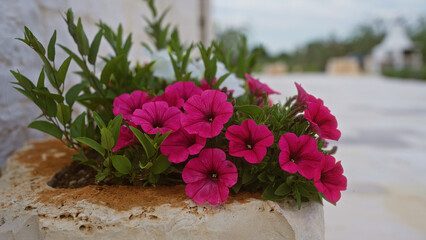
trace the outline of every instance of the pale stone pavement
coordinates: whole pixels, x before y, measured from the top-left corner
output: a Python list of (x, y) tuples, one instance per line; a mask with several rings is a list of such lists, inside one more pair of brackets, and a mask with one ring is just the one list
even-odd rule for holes
[(261, 81), (265, 82), (283, 94), (272, 98), (276, 100), (282, 100), (286, 97), (297, 93), (294, 82), (301, 83), (307, 92), (321, 98), (337, 118), (342, 135), (340, 141), (336, 143), (339, 148), (335, 158), (341, 160), (348, 180), (348, 190), (344, 192), (336, 207), (325, 202), (326, 240), (377, 239), (407, 239), (414, 240), (426, 239), (426, 82), (388, 79), (376, 76), (330, 76), (318, 74), (291, 74), (279, 76), (260, 76)]

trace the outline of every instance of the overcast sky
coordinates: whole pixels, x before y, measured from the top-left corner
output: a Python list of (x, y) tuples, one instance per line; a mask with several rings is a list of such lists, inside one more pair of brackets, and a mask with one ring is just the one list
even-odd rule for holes
[(426, 16), (426, 0), (212, 0), (213, 10), (213, 16), (216, 26), (222, 29), (230, 27), (244, 27), (248, 29), (249, 39), (252, 43), (261, 43), (265, 45), (269, 51), (274, 52), (285, 50), (290, 51), (308, 41), (316, 39), (325, 38), (331, 34), (341, 37), (347, 37), (357, 24), (372, 21), (376, 19), (394, 19), (398, 17), (404, 17), (409, 22), (413, 22), (421, 16)]

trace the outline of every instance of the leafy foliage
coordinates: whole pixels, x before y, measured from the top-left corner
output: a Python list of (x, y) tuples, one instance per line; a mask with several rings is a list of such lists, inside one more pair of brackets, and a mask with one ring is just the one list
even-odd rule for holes
[[(150, 185), (183, 183), (181, 175), (185, 163), (173, 164), (159, 151), (162, 144), (172, 132), (152, 134), (144, 133), (140, 126), (134, 126), (120, 115), (113, 115), (113, 100), (119, 96), (138, 90), (144, 91), (151, 97), (160, 96), (171, 83), (164, 78), (156, 76), (154, 71), (155, 61), (142, 65), (138, 63), (133, 68), (128, 58), (132, 45), (132, 34), (125, 36), (121, 25), (115, 30), (101, 21), (97, 25), (99, 29), (92, 41), (87, 38), (81, 18), (75, 19), (71, 9), (65, 13), (64, 21), (79, 52), (74, 52), (68, 47), (56, 43), (56, 30), (52, 34), (46, 50), (29, 29), (25, 27), (24, 38), (19, 39), (34, 50), (39, 56), (43, 65), (36, 85), (18, 71), (11, 71), (15, 78), (16, 89), (34, 102), (41, 111), (44, 120), (35, 120), (28, 127), (42, 131), (60, 140), (69, 147), (78, 151), (73, 160), (90, 166), (97, 171), (97, 181), (119, 184), (137, 184)], [(269, 107), (267, 96), (259, 98), (252, 95), (247, 91), (241, 96), (233, 98), (232, 93), (222, 86), (232, 73), (243, 80), (245, 74), (253, 71), (259, 51), (252, 52), (248, 49), (246, 37), (242, 37), (234, 50), (230, 51), (225, 42), (214, 43), (206, 47), (202, 43), (186, 46), (180, 42), (178, 29), (171, 30), (171, 24), (164, 25), (164, 20), (168, 11), (158, 14), (153, 0), (147, 0), (153, 19), (144, 18), (147, 23), (146, 30), (157, 50), (166, 49), (174, 72), (175, 81), (192, 81), (197, 86), (201, 86), (201, 80), (194, 77), (188, 70), (191, 60), (191, 53), (198, 48), (204, 68), (203, 76), (207, 84), (212, 88), (227, 93), (228, 99), (234, 105), (234, 113), (219, 135), (207, 140), (206, 146), (210, 148), (226, 148), (230, 143), (225, 137), (225, 130), (232, 125), (240, 125), (245, 119), (253, 119), (257, 124), (266, 126), (274, 135), (274, 141), (263, 161), (258, 164), (250, 164), (243, 159), (227, 154), (227, 158), (236, 165), (239, 177), (232, 189), (235, 193), (242, 191), (262, 191), (263, 199), (278, 200), (288, 197), (294, 198), (300, 206), (302, 201), (322, 199), (312, 182), (299, 174), (289, 174), (281, 169), (278, 162), (279, 149), (278, 142), (281, 136), (286, 133), (316, 137), (305, 118), (300, 117), (304, 108), (295, 107), (293, 96), (284, 104), (276, 104)], [(70, 63), (76, 64), (79, 69), (76, 74), (80, 75), (80, 81), (66, 91), (64, 87)], [(127, 129), (134, 135), (135, 144), (116, 150), (122, 128)], [(56, 68), (56, 46), (70, 55)], [(108, 44), (114, 52), (108, 56), (97, 56), (102, 43)], [(221, 76), (217, 76), (217, 62), (224, 63), (229, 72)], [(85, 111), (74, 118), (77, 104), (85, 107)], [(53, 90), (46, 87), (45, 80), (46, 76)], [(102, 65), (101, 72), (95, 72)], [(147, 49), (149, 44), (142, 43)]]

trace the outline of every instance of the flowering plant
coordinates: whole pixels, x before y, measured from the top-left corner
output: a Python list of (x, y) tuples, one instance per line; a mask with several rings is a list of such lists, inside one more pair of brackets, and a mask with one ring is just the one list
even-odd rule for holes
[[(21, 41), (34, 49), (44, 64), (36, 85), (19, 72), (11, 71), (16, 79), (16, 89), (34, 102), (40, 109), (45, 120), (34, 121), (29, 126), (51, 135), (78, 152), (72, 159), (78, 163), (90, 166), (97, 171), (96, 181), (111, 184), (157, 185), (164, 184), (186, 184), (186, 194), (197, 203), (217, 204), (226, 201), (230, 192), (249, 191), (261, 191), (263, 199), (278, 200), (288, 197), (294, 198), (300, 207), (301, 202), (310, 200), (322, 202), (323, 197), (333, 204), (340, 199), (340, 192), (346, 189), (346, 181), (341, 164), (332, 156), (336, 148), (326, 149), (327, 139), (338, 140), (340, 135), (335, 118), (321, 100), (309, 94), (296, 82), (298, 95), (287, 99), (284, 103), (273, 104), (268, 96), (279, 93), (249, 74), (254, 66), (256, 53), (248, 51), (245, 42), (233, 58), (222, 49), (221, 44), (214, 43), (206, 48), (201, 42), (197, 45), (201, 60), (190, 59), (195, 45), (186, 46), (180, 42), (177, 28), (170, 33), (169, 26), (163, 27), (164, 13), (158, 16), (153, 1), (148, 1), (154, 20), (148, 20), (147, 34), (153, 39), (155, 51), (144, 44), (152, 57), (153, 61), (132, 66), (127, 58), (132, 42), (131, 34), (124, 39), (121, 25), (116, 32), (100, 21), (99, 30), (90, 45), (80, 19), (75, 23), (72, 10), (68, 10), (64, 18), (70, 34), (77, 45), (78, 53), (58, 44), (69, 56), (57, 70), (55, 63), (56, 30), (53, 34), (46, 50), (29, 29), (25, 28), (25, 37)], [(64, 83), (71, 60), (78, 65), (81, 81), (65, 91)], [(97, 54), (103, 39), (115, 50), (113, 55), (98, 58)], [(77, 115), (76, 103), (85, 107), (85, 111)], [(97, 75), (96, 68), (103, 64), (102, 71)], [(51, 84), (50, 90), (45, 84), (45, 76)]]

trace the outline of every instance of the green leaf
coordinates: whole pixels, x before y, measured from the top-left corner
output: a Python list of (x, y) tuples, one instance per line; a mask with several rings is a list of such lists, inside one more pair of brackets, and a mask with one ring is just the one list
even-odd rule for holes
[(262, 194), (262, 198), (268, 200), (276, 201), (277, 200), (284, 199), (282, 198), (284, 197), (275, 195), (276, 187), (275, 188), (274, 184), (270, 184), (264, 191)]
[(49, 42), (48, 46), (48, 50), (47, 55), (48, 55), (48, 59), (53, 62), (55, 58), (55, 51), (56, 35), (56, 30), (55, 30)]
[(251, 168), (247, 167), (243, 169), (245, 170), (244, 171), (242, 177), (242, 184), (246, 184), (251, 182), (252, 181), (256, 178), (256, 175), (251, 173)]
[(170, 131), (166, 133), (159, 136), (156, 142), (155, 141), (156, 146), (159, 146), (157, 147), (161, 146), (161, 145), (166, 138), (170, 135), (172, 131)]
[(119, 155), (115, 155), (110, 157), (112, 162), (112, 164), (117, 171), (123, 174), (128, 174), (131, 172), (132, 166), (130, 161), (127, 157)]
[(222, 76), (214, 83), (213, 88), (214, 89), (218, 89), (220, 86), (226, 79), (230, 74), (231, 76), (231, 73), (226, 73), (228, 74), (225, 74)]
[(140, 162), (139, 163), (139, 167), (142, 169), (147, 169), (151, 168), (153, 164), (151, 163), (153, 162), (148, 162), (148, 163), (144, 165)]
[(62, 131), (55, 125), (49, 122), (45, 121), (34, 121), (27, 127), (31, 128), (36, 129), (40, 131), (44, 132), (56, 138), (61, 139), (62, 137)]
[(72, 59), (72, 57), (70, 56), (63, 62), (59, 69), (57, 73), (57, 79), (60, 86), (64, 82), (70, 63)]
[(250, 116), (254, 119), (263, 118), (265, 117), (265, 114), (264, 109), (260, 108), (259, 106), (251, 105), (244, 105), (240, 106), (234, 106), (234, 108)]
[(61, 95), (57, 94), (50, 93), (48, 89), (45, 87), (41, 88), (39, 88), (33, 89), (33, 93), (34, 92), (55, 100), (56, 102), (61, 103), (62, 103), (64, 99)]
[(143, 147), (148, 158), (151, 158), (155, 153), (155, 149), (152, 143), (149, 139), (149, 136), (148, 136), (137, 129), (131, 126), (130, 127), (131, 131), (134, 133)]
[(37, 83), (37, 88), (44, 88), (44, 83), (45, 75), (43, 69), (42, 69), (39, 76)]
[(98, 52), (102, 37), (103, 33), (102, 29), (98, 31), (98, 32), (94, 38), (91, 44), (88, 57), (88, 62), (93, 65), (96, 63), (96, 60)]
[(85, 69), (85, 67), (86, 67), (84, 63), (76, 54), (66, 47), (60, 44), (57, 45), (60, 46), (68, 55), (72, 57), (75, 62), (79, 65), (81, 69)]
[(269, 180), (267, 176), (267, 173), (265, 172), (263, 172), (256, 177), (262, 182), (269, 182)]
[(105, 128), (106, 126), (104, 122), (97, 112), (93, 112), (93, 117), (96, 122), (98, 127), (101, 129), (101, 128)]
[(103, 156), (105, 156), (105, 150), (99, 143), (92, 139), (85, 137), (77, 137), (79, 138), (75, 138), (75, 140), (84, 144), (85, 144), (98, 152)]
[(56, 115), (61, 124), (65, 126), (71, 119), (71, 109), (67, 106), (61, 103), (57, 105), (57, 111)]
[(297, 202), (298, 208), (299, 211), (301, 208), (301, 196), (297, 188), (295, 190), (294, 188), (293, 195)]
[(103, 172), (99, 172), (95, 177), (98, 181), (103, 181), (107, 176), (107, 174)]
[(159, 155), (156, 160), (153, 162), (152, 171), (153, 174), (160, 174), (166, 170), (172, 164), (170, 163), (172, 162), (168, 161), (168, 157), (164, 155)]
[(19, 85), (23, 87), (25, 90), (30, 91), (34, 88), (35, 88), (35, 85), (27, 78), (23, 75), (18, 72), (12, 71), (11, 69), (10, 73), (11, 72), (19, 83)]
[(110, 80), (112, 75), (117, 67), (117, 63), (123, 59), (124, 55), (117, 56), (119, 57), (114, 58), (108, 62), (107, 62), (102, 71), (100, 81), (105, 84), (107, 84)]
[(77, 84), (70, 88), (66, 94), (65, 97), (65, 99), (69, 106), (72, 106), (78, 97), (78, 96), (83, 89), (84, 89), (85, 85), (86, 84), (80, 83), (82, 84)]
[(153, 184), (155, 184), (159, 181), (160, 175), (153, 174), (152, 172), (151, 172), (148, 177), (148, 181)]
[(292, 190), (292, 187), (286, 184), (287, 183), (282, 183), (282, 184), (278, 186), (278, 187), (275, 191), (274, 193), (275, 195), (284, 196), (288, 195)]
[(108, 123), (108, 128), (111, 132), (114, 138), (115, 142), (117, 142), (119, 137), (120, 130), (122, 121), (122, 114), (119, 114), (112, 120)]
[(107, 128), (105, 127), (101, 129), (101, 143), (102, 147), (108, 150), (112, 149), (115, 145), (115, 143), (114, 138), (112, 132)]
[(81, 22), (81, 18), (79, 18), (78, 21), (76, 29), (76, 37), (77, 39), (79, 52), (83, 55), (88, 55), (89, 51), (89, 43), (87, 37), (85, 33)]
[(84, 112), (78, 116), (71, 125), (70, 132), (72, 138), (82, 137), (85, 136), (85, 119), (86, 113)]

